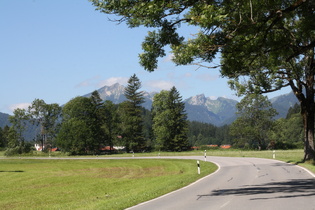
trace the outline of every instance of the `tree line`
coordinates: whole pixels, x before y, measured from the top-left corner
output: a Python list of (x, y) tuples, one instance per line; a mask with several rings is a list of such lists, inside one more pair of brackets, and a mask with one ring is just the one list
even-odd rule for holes
[[(251, 149), (291, 149), (303, 147), (303, 128), (298, 104), (290, 108), (285, 119), (274, 120), (276, 113), (271, 104), (265, 96), (253, 94), (247, 95), (237, 104), (238, 118), (230, 125), (218, 127), (211, 124), (193, 121), (188, 121), (185, 111), (185, 106), (179, 93), (175, 87), (168, 91), (164, 90), (154, 96), (151, 110), (147, 110), (140, 105), (145, 101), (141, 90), (141, 83), (135, 74), (129, 80), (124, 92), (127, 100), (119, 104), (115, 104), (108, 100), (103, 102), (98, 92), (94, 91), (90, 97), (77, 97), (71, 100), (62, 107), (56, 104), (46, 104), (43, 100), (35, 99), (27, 110), (21, 109), (14, 110), (14, 115), (10, 117), (11, 127), (0, 128), (0, 148), (6, 148), (6, 155), (26, 153), (31, 151), (35, 142), (42, 146), (44, 151), (48, 151), (52, 147), (59, 147), (62, 151), (73, 155), (88, 154), (100, 154), (102, 148), (106, 146), (110, 152), (115, 152), (114, 147), (123, 148), (125, 152), (164, 151), (184, 151), (193, 148), (201, 148), (207, 145), (218, 145), (231, 144), (234, 148)], [(38, 127), (38, 133), (33, 143), (24, 139), (23, 133), (30, 124)]]
[(59, 147), (63, 151), (72, 154), (99, 154), (102, 147), (108, 146), (110, 151), (114, 150), (114, 146), (118, 146), (128, 152), (138, 152), (149, 151), (155, 149), (169, 151), (181, 151), (190, 149), (187, 135), (188, 125), (184, 104), (180, 95), (175, 87), (168, 91), (162, 91), (154, 96), (152, 108), (152, 112), (144, 109), (141, 105), (144, 101), (144, 93), (140, 91), (141, 83), (135, 73), (129, 80), (124, 94), (127, 100), (119, 104), (115, 104), (108, 100), (103, 102), (98, 92), (94, 91), (90, 97), (77, 97), (71, 100), (62, 107), (56, 104), (46, 104), (43, 100), (35, 99), (27, 110), (17, 108), (9, 119), (12, 124), (10, 128), (1, 129), (1, 138), (2, 146), (7, 148), (6, 155), (29, 152), (31, 148), (30, 142), (24, 139), (23, 132), (26, 130), (28, 123), (39, 127), (39, 131), (35, 141), (48, 150), (52, 147)]

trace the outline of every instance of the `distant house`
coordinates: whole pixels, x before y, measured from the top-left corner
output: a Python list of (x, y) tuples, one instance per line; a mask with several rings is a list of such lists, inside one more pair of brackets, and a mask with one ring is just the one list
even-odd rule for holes
[(206, 145), (209, 147), (214, 148), (218, 147), (218, 145)]
[(38, 144), (35, 144), (34, 146), (37, 152), (38, 151), (43, 151), (45, 147), (45, 145), (42, 146)]
[(117, 149), (112, 148), (109, 146), (103, 146), (105, 147), (101, 147), (100, 150), (101, 151), (112, 151)]
[(104, 146), (100, 148), (100, 151), (114, 151), (119, 150), (123, 150), (126, 148), (123, 146), (113, 146), (111, 149), (110, 146)]
[(220, 148), (224, 149), (228, 149), (231, 148), (231, 145), (221, 145)]
[(56, 148), (51, 148), (51, 150), (52, 152), (59, 151), (59, 148), (55, 147)]
[[(35, 144), (34, 146), (37, 152), (38, 151), (43, 151), (47, 146), (51, 146), (49, 145), (47, 145), (43, 144), (45, 145)], [(56, 148), (51, 148), (50, 151), (52, 152), (59, 151), (59, 148), (55, 147)]]

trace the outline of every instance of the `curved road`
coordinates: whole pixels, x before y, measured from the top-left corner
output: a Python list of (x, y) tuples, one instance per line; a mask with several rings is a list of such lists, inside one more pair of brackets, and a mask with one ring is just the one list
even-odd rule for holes
[[(234, 210), (245, 210), (249, 209), (262, 210), (277, 210), (281, 209), (290, 210), (295, 210), (299, 209), (308, 210), (315, 210), (315, 176), (301, 167), (274, 160), (253, 158), (217, 157), (207, 157), (207, 161), (215, 162), (219, 166), (219, 170), (214, 173), (184, 188), (155, 199), (130, 208), (130, 210), (152, 210), (156, 209), (163, 210), (200, 210), (204, 209), (211, 210), (225, 210), (229, 209)], [(164, 157), (166, 158), (197, 159), (204, 160), (201, 157)]]

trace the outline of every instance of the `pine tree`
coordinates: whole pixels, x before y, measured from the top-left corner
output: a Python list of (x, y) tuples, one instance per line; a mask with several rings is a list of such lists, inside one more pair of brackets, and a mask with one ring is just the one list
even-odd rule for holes
[(135, 74), (129, 78), (127, 87), (125, 88), (125, 92), (124, 94), (127, 100), (124, 104), (124, 114), (123, 118), (125, 127), (124, 128), (124, 133), (123, 137), (125, 141), (126, 151), (129, 152), (131, 148), (135, 152), (143, 151), (145, 148), (145, 139), (143, 133), (143, 121), (141, 113), (142, 109), (141, 104), (144, 103), (144, 99), (143, 92), (138, 90), (141, 88), (141, 82)]

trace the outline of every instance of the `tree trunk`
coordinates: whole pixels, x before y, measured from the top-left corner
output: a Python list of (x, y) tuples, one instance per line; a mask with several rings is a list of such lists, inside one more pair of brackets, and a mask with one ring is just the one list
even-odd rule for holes
[(301, 101), (301, 114), (303, 118), (304, 130), (304, 161), (309, 160), (315, 160), (314, 138), (314, 113), (315, 115), (314, 108), (314, 104), (315, 106), (314, 99), (314, 92), (313, 87), (311, 87), (306, 89), (306, 97), (305, 99)]
[[(294, 93), (298, 99), (300, 103), (301, 110), (301, 114), (303, 119), (304, 131), (304, 161), (309, 160), (315, 160), (314, 137), (314, 125), (315, 125), (314, 121), (315, 117), (314, 116), (315, 112), (314, 91), (315, 79), (314, 81), (315, 73), (315, 69), (314, 52), (315, 51), (311, 50), (309, 56), (306, 57), (307, 64), (304, 71), (305, 71), (304, 81), (297, 80), (297, 86), (294, 85), (292, 81), (289, 81), (291, 87)], [(305, 94), (303, 93), (303, 89), (305, 90)]]

